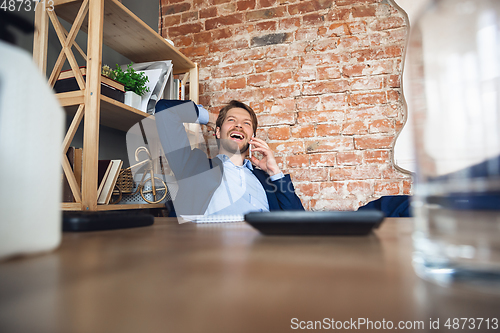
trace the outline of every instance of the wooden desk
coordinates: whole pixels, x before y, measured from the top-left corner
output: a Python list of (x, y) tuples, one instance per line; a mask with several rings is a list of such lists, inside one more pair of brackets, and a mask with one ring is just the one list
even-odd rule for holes
[[(472, 291), (439, 287), (415, 277), (411, 264), (411, 219), (387, 219), (376, 233), (367, 237), (264, 237), (244, 223), (203, 225), (186, 224), (178, 225), (175, 219), (157, 219), (155, 226), (128, 230), (64, 234), (61, 248), (50, 254), (12, 260), (0, 264), (0, 332), (69, 332), (102, 333), (153, 332), (218, 332), (293, 332), (291, 318), (306, 321), (322, 321), (325, 317), (343, 321), (361, 318), (376, 321), (423, 321), (425, 328), (419, 332), (429, 331), (429, 320), (440, 320), (440, 330), (450, 332), (443, 326), (447, 318), (474, 317), (490, 318), (499, 317), (500, 297)], [(356, 331), (382, 331), (361, 329)]]

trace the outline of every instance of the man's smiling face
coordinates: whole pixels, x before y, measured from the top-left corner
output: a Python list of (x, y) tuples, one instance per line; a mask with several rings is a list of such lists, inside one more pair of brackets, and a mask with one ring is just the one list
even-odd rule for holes
[(248, 148), (250, 139), (251, 139), (253, 132), (253, 128), (251, 116), (245, 109), (239, 108), (233, 108), (228, 111), (221, 128), (216, 127), (216, 137), (220, 139), (221, 147), (221, 153), (227, 152), (228, 153), (233, 154), (237, 152), (244, 153)]

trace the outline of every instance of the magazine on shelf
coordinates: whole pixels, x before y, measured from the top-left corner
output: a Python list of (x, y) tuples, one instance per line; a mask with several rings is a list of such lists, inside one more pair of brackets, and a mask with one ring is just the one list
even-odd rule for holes
[(110, 199), (118, 177), (123, 161), (121, 160), (111, 160), (109, 164), (107, 174), (103, 178), (101, 182), (102, 186), (100, 186), (101, 189), (99, 194), (97, 204), (108, 204)]

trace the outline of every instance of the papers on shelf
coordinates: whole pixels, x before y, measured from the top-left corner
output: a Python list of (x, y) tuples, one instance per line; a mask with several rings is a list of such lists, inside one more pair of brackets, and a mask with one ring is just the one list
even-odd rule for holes
[(147, 76), (149, 80), (146, 84), (150, 91), (144, 93), (141, 97), (141, 105), (140, 110), (144, 112), (148, 112), (148, 104), (151, 99), (155, 101), (154, 103), (155, 105), (159, 97), (154, 92), (156, 86), (159, 81), (162, 74), (162, 69), (150, 69), (146, 70), (142, 70), (138, 71), (143, 73)]
[[(163, 93), (168, 82), (172, 81), (172, 64), (171, 60), (160, 61), (139, 63), (135, 63), (131, 66), (138, 72), (142, 72), (147, 76), (149, 80), (146, 84), (150, 90), (141, 97), (141, 110), (150, 114), (154, 114), (154, 109), (157, 102), (163, 95)], [(125, 71), (128, 65), (121, 65), (122, 69)]]

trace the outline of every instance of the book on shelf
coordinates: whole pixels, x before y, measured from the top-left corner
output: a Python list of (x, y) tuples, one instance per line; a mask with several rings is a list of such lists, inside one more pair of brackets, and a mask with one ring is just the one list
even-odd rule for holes
[[(81, 189), (82, 162), (82, 152), (83, 152), (82, 148), (69, 147), (66, 155), (68, 159), (70, 165), (76, 179), (76, 181)], [(62, 202), (74, 202), (75, 200), (68, 181), (66, 176), (63, 172), (63, 179)]]
[(101, 182), (100, 189), (98, 192), (98, 199), (97, 204), (108, 204), (110, 200), (112, 193), (118, 178), (119, 173), (121, 169), (123, 162), (122, 160), (111, 160), (108, 165), (107, 170)]
[[(62, 202), (74, 202), (74, 198), (67, 178), (63, 170), (63, 177), (62, 198)], [(68, 159), (69, 163), (73, 170), (74, 152), (74, 147), (69, 147), (67, 153), (66, 151), (66, 156)]]
[(82, 182), (82, 178), (83, 158), (83, 149), (81, 148), (75, 148), (74, 155), (74, 161), (75, 159), (73, 171), (77, 182), (81, 190)]
[(183, 81), (181, 79), (180, 81), (179, 98), (181, 100), (185, 100), (185, 85)]
[(164, 97), (165, 99), (178, 100), (184, 100), (185, 98), (185, 86), (181, 79), (176, 78), (172, 78), (170, 82), (167, 85), (165, 89)]
[(97, 194), (98, 198), (99, 196), (102, 191), (105, 181), (106, 178), (110, 171), (112, 165), (111, 160), (99, 160), (98, 163), (98, 189)]
[(164, 90), (163, 98), (165, 99), (172, 100), (185, 100), (185, 90), (186, 92), (185, 84), (182, 80), (178, 78), (173, 78), (173, 74), (169, 79)]
[(176, 78), (174, 78), (174, 90), (173, 90), (175, 97), (174, 99), (180, 100), (180, 80)]
[(172, 94), (174, 98), (172, 99), (183, 100), (185, 99), (185, 88), (184, 84), (181, 79), (175, 78), (174, 79), (173, 90), (173, 94)]

